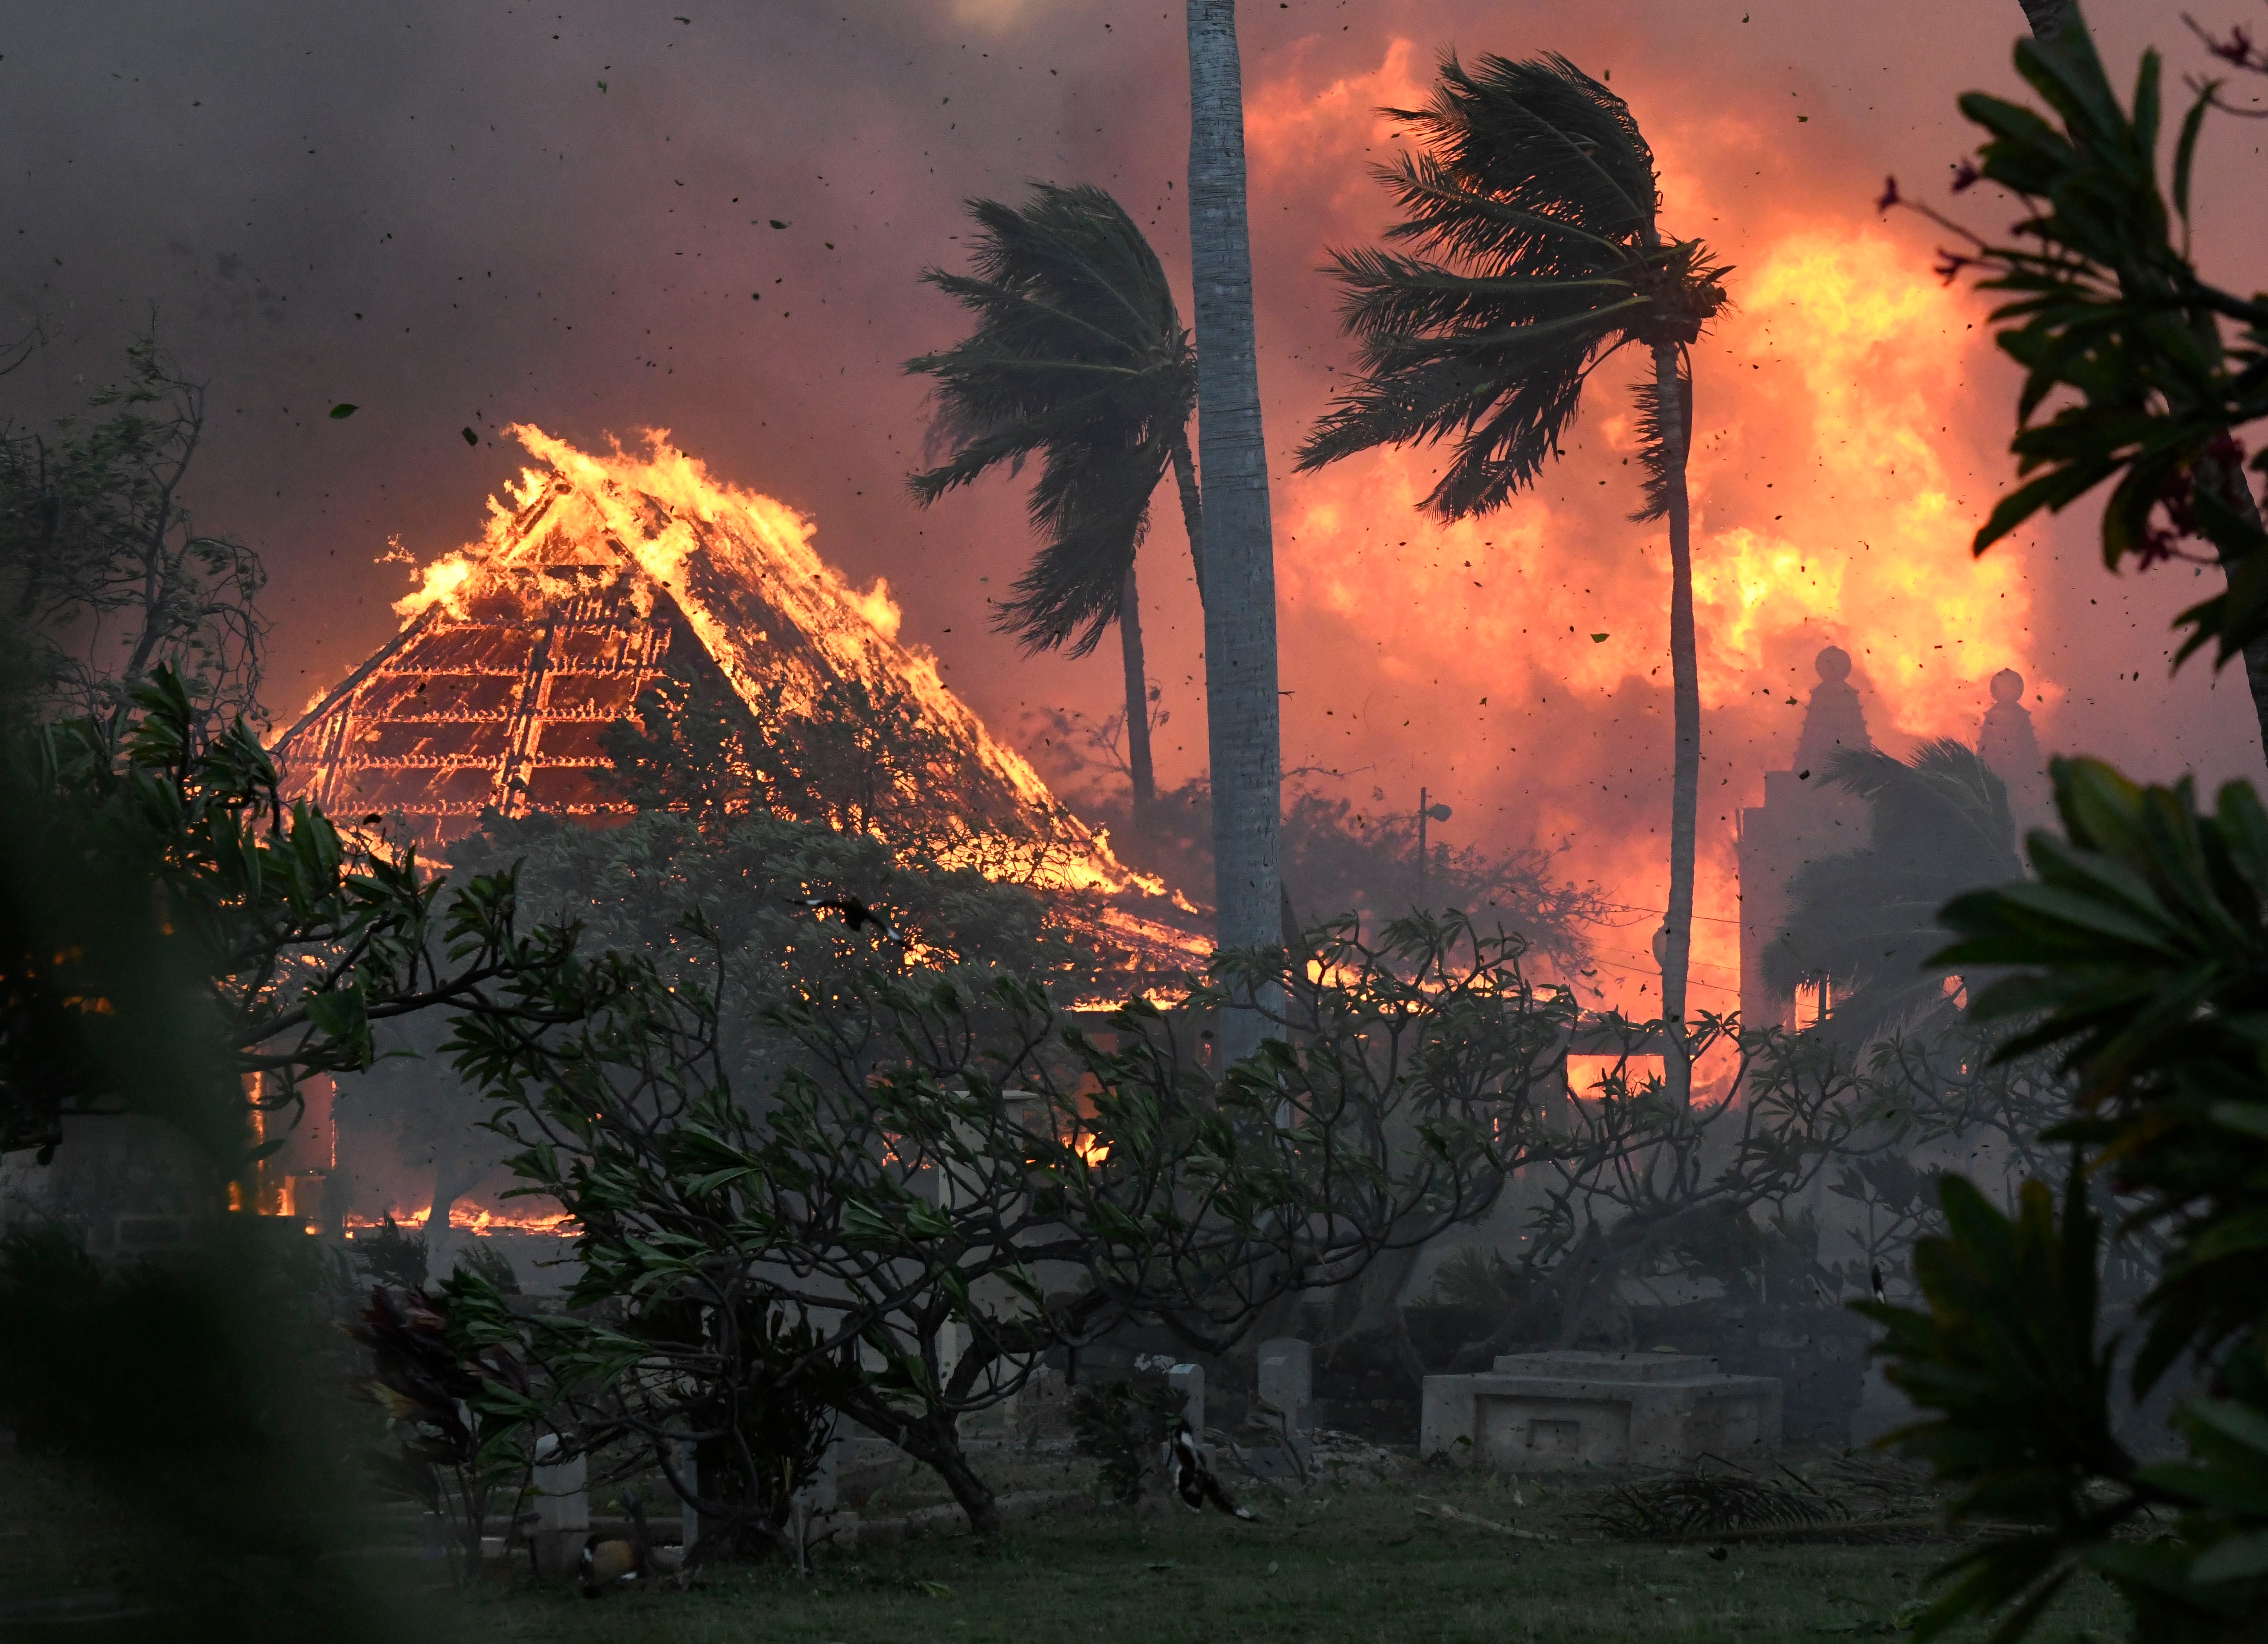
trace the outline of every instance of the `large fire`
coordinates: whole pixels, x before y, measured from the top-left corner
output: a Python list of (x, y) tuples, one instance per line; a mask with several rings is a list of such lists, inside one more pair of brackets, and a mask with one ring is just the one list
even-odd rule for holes
[[(530, 527), (530, 512), (556, 490), (597, 515), (585, 532), (632, 558), (651, 582), (666, 590), (733, 686), (752, 695), (762, 684), (779, 686), (783, 711), (805, 716), (827, 713), (829, 678), (909, 692), (927, 720), (974, 749), (978, 761), (1064, 848), (1018, 866), (1022, 876), (1045, 888), (1166, 893), (1162, 883), (1119, 864), (1105, 838), (1091, 834), (1067, 813), (1020, 753), (999, 741), (943, 682), (934, 654), (896, 641), (902, 615), (880, 579), (869, 591), (854, 588), (812, 547), (813, 523), (781, 502), (715, 479), (700, 461), (671, 446), (666, 430), (649, 431), (645, 453), (588, 453), (529, 424), (507, 431), (545, 466), (526, 468), (508, 499), (493, 499), (483, 540), (427, 565), (419, 588), (396, 603), (396, 613), (411, 624), (437, 603), (462, 616), (469, 595), (493, 584), (492, 571), (541, 556), (549, 539)], [(819, 654), (820, 667), (806, 666), (770, 632), (747, 632), (716, 606), (719, 583), (760, 589), (770, 608)], [(993, 841), (973, 837), (964, 852), (968, 865), (993, 873)]]
[[(480, 1237), (508, 1233), (557, 1237), (572, 1236), (578, 1229), (572, 1217), (563, 1212), (547, 1213), (487, 1206), (468, 1199), (453, 1206), (449, 1220), (453, 1231)], [(398, 1203), (377, 1218), (359, 1213), (345, 1219), (344, 1234), (349, 1238), (381, 1230), (389, 1220), (401, 1230), (423, 1233), (431, 1220), (431, 1203), (411, 1209)]]
[[(1093, 892), (1117, 902), (1091, 913), (1117, 941), (1178, 969), (1202, 957), (1203, 947), (1173, 918), (1197, 911), (1182, 894), (1118, 860), (1105, 833), (1089, 829), (1057, 799), (1021, 753), (1000, 742), (945, 683), (935, 655), (896, 638), (902, 616), (884, 583), (854, 588), (812, 547), (813, 522), (774, 499), (719, 481), (656, 429), (643, 453), (590, 453), (524, 424), (510, 431), (538, 459), (491, 508), (483, 538), (430, 564), (395, 608), (404, 625), (391, 645), (318, 700), (277, 744), (289, 785), (333, 810), (401, 814), (432, 844), (462, 835), (490, 806), (509, 814), (545, 809), (600, 822), (622, 809), (600, 784), (603, 728), (631, 711), (637, 692), (665, 674), (712, 668), (757, 711), (821, 720), (856, 710), (851, 698), (907, 704), (943, 761), (894, 775), (902, 801), (939, 825), (931, 846), (943, 863), (1050, 891)], [(670, 633), (699, 654), (673, 653)]]
[[(1899, 752), (1926, 736), (1975, 737), (1992, 674), (2013, 665), (2028, 677), (2028, 698), (2056, 691), (2038, 676), (2021, 551), (1972, 560), (1966, 543), (2005, 467), (2004, 405), (1972, 409), (1989, 350), (1976, 299), (1936, 281), (1926, 252), (1873, 222), (1857, 196), (1845, 210), (1749, 210), (1764, 232), (1742, 240), (1728, 198), (1764, 140), (1741, 121), (1672, 115), (1648, 124), (1662, 162), (1668, 226), (1709, 236), (1734, 264), (1734, 307), (1696, 350), (1696, 442), (1690, 463), (1705, 748), (1692, 1008), (1727, 1012), (1738, 1002), (1737, 807), (1761, 799), (1761, 771), (1788, 763), (1822, 645), (1849, 649), (1876, 744)], [(1616, 361), (1594, 377), (1567, 451), (1533, 492), (1491, 518), (1445, 527), (1415, 512), (1440, 469), (1432, 450), (1388, 451), (1279, 483), (1278, 561), (1283, 609), (1285, 764), (1417, 772), (1484, 837), (1565, 846), (1569, 876), (1598, 880), (1628, 923), (1602, 933), (1585, 996), (1645, 1015), (1659, 1006), (1650, 940), (1664, 904), (1668, 798), (1668, 553), (1664, 528), (1627, 520), (1638, 498), (1631, 365)], [(1423, 98), (1424, 53), (1396, 40), (1372, 74), (1313, 83), (1295, 71), (1256, 88), (1248, 118), (1256, 190), (1273, 207), (1254, 219), (1302, 236), (1310, 268), (1328, 246), (1375, 241), (1386, 197), (1365, 172), (1398, 135), (1374, 110)], [(1315, 350), (1281, 372), (1270, 438), (1287, 446), (1329, 392), (1346, 343)]]

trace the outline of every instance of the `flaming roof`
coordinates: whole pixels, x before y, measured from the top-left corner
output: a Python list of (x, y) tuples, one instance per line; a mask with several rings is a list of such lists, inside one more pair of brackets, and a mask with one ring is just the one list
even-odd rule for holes
[(812, 523), (776, 500), (717, 483), (655, 430), (647, 454), (590, 455), (526, 424), (509, 431), (541, 461), (492, 512), (483, 540), (428, 567), (422, 588), (396, 606), (404, 625), (377, 653), (318, 699), (276, 745), (287, 786), (340, 816), (367, 811), (401, 816), (429, 843), (444, 844), (473, 829), (483, 811), (561, 813), (600, 822), (630, 808), (600, 784), (602, 733), (658, 678), (732, 689), (756, 711), (825, 715), (831, 696), (851, 684), (909, 692), (953, 769), (925, 786), (924, 807), (962, 836), (971, 866), (985, 866), (985, 841), (1008, 837), (1047, 846), (1036, 872), (1027, 853), (1018, 875), (1047, 888), (1165, 894), (1163, 885), (1131, 872), (1054, 796), (1027, 760), (998, 741), (942, 682), (934, 657), (896, 642), (897, 612), (883, 583), (860, 593), (812, 549)]

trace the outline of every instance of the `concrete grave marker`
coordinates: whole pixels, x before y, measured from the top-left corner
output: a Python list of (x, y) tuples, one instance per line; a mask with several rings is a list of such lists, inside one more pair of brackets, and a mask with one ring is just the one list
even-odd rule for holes
[(1294, 1338), (1278, 1338), (1259, 1344), (1256, 1391), (1259, 1399), (1284, 1415), (1295, 1429), (1302, 1429), (1309, 1425), (1312, 1402), (1312, 1348), (1307, 1341)]
[(1420, 1456), (1450, 1455), (1519, 1471), (1567, 1471), (1587, 1465), (1670, 1467), (1690, 1464), (1705, 1452), (1728, 1459), (1771, 1455), (1781, 1446), (1782, 1386), (1778, 1378), (1720, 1375), (1715, 1360), (1695, 1355), (1565, 1351), (1499, 1357), (1491, 1374), (1425, 1376), (1421, 1414)]
[(1205, 1427), (1205, 1383), (1203, 1366), (1192, 1363), (1174, 1365), (1167, 1372), (1167, 1384), (1183, 1397), (1183, 1412), (1202, 1449)]
[(560, 1446), (556, 1435), (547, 1434), (538, 1441), (533, 1477), (537, 1526), (534, 1556), (539, 1573), (549, 1576), (571, 1571), (590, 1530), (591, 1520), (587, 1486), (587, 1458), (580, 1454), (564, 1461), (544, 1459), (556, 1456)]

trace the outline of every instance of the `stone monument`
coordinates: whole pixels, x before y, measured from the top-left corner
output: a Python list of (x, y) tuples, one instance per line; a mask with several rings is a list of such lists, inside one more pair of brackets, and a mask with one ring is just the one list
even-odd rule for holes
[(1310, 1424), (1312, 1400), (1312, 1349), (1307, 1341), (1294, 1338), (1278, 1338), (1259, 1344), (1256, 1392), (1259, 1400), (1281, 1413), (1294, 1431), (1303, 1429)]
[(534, 1509), (537, 1518), (534, 1557), (537, 1571), (547, 1577), (571, 1572), (591, 1529), (586, 1456), (579, 1453), (566, 1460), (558, 1459), (559, 1443), (555, 1435), (546, 1434), (538, 1440), (533, 1476)]
[(1424, 1378), (1419, 1451), (1521, 1471), (1569, 1471), (1587, 1465), (1670, 1467), (1691, 1464), (1705, 1453), (1729, 1461), (1770, 1456), (1781, 1445), (1782, 1387), (1778, 1378), (1721, 1375), (1714, 1359), (1686, 1354), (1561, 1351), (1498, 1357), (1491, 1373)]
[(1183, 1398), (1182, 1412), (1201, 1449), (1204, 1448), (1205, 1419), (1205, 1377), (1203, 1367), (1194, 1362), (1173, 1365), (1167, 1373), (1167, 1385)]
[(2030, 711), (2023, 705), (2024, 676), (2011, 667), (1994, 675), (1990, 686), (1993, 704), (1984, 716), (1977, 747), (1978, 755), (2005, 785), (2019, 836), (2048, 822), (2051, 807), (2051, 790), (2045, 772), (2046, 763), (2036, 736)]
[(1828, 771), (1839, 751), (1873, 748), (1858, 691), (1849, 682), (1853, 662), (1846, 650), (1829, 645), (1814, 660), (1818, 681), (1810, 694), (1791, 769), (1765, 772), (1765, 803), (1740, 810), (1737, 850), (1741, 900), (1741, 1015), (1743, 1025), (1756, 1029), (1772, 1024), (1796, 1028), (1794, 1000), (1777, 993), (1764, 978), (1764, 953), (1786, 920), (1788, 880), (1807, 862), (1859, 847), (1867, 842), (1868, 822), (1865, 803), (1828, 781)]

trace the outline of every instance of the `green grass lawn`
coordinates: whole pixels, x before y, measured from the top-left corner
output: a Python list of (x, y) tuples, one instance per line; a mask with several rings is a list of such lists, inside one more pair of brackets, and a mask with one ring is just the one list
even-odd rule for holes
[[(1010, 1529), (1004, 1547), (989, 1552), (960, 1537), (818, 1557), (808, 1579), (773, 1567), (711, 1573), (692, 1591), (625, 1592), (592, 1602), (556, 1587), (465, 1602), (455, 1636), (637, 1644), (731, 1644), (751, 1640), (902, 1644), (910, 1640), (1034, 1644), (1047, 1640), (1278, 1640), (1310, 1644), (1406, 1640), (1478, 1644), (1646, 1638), (1767, 1641), (1894, 1635), (1928, 1571), (1955, 1550), (1949, 1542), (1881, 1545), (1728, 1544), (1721, 1561), (1705, 1545), (1645, 1545), (1584, 1539), (1546, 1544), (1520, 1542), (1417, 1511), (1437, 1501), (1547, 1533), (1579, 1533), (1593, 1490), (1525, 1484), (1526, 1508), (1512, 1509), (1509, 1482), (1415, 1468), (1399, 1480), (1324, 1490), (1285, 1503), (1255, 1500), (1263, 1522), (1077, 1506)], [(2124, 1613), (2107, 1589), (2075, 1592), (2036, 1636), (2045, 1641), (2118, 1636)]]
[[(18, 1627), (0, 1619), (0, 1634), (92, 1640), (272, 1636), (322, 1644), (350, 1633), (412, 1644), (467, 1644), (499, 1640), (620, 1644), (1048, 1644), (1053, 1640), (1279, 1640), (1306, 1644), (1410, 1640), (1500, 1644), (1646, 1638), (1769, 1641), (1894, 1635), (1929, 1571), (1955, 1549), (1945, 1540), (1889, 1545), (1727, 1544), (1721, 1560), (1705, 1544), (1663, 1546), (1606, 1541), (1581, 1522), (1601, 1485), (1514, 1481), (1431, 1467), (1281, 1500), (1241, 1486), (1263, 1521), (1075, 1504), (1010, 1528), (1004, 1545), (989, 1551), (960, 1536), (893, 1547), (820, 1551), (806, 1578), (779, 1566), (711, 1570), (688, 1590), (623, 1591), (598, 1601), (526, 1581), (524, 1563), (504, 1589), (463, 1596), (436, 1584), (437, 1567), (401, 1557), (377, 1566), (378, 1584), (350, 1597), (361, 1627), (311, 1619), (293, 1596), (298, 1574), (248, 1522), (230, 1536), (228, 1500), (136, 1504), (69, 1467), (0, 1454), (0, 1601), (74, 1589), (110, 1591), (148, 1614), (60, 1626)], [(2121, 1636), (2124, 1612), (2105, 1589), (2086, 1586), (2066, 1597), (2036, 1637), (2047, 1641)], [(1000, 1463), (987, 1470), (1008, 1488), (1063, 1487), (1085, 1469)], [(1434, 1515), (1439, 1503), (1567, 1540), (1524, 1543)], [(887, 1501), (893, 1512), (932, 1494), (909, 1478)], [(228, 1621), (225, 1634), (195, 1623), (198, 1610)]]

